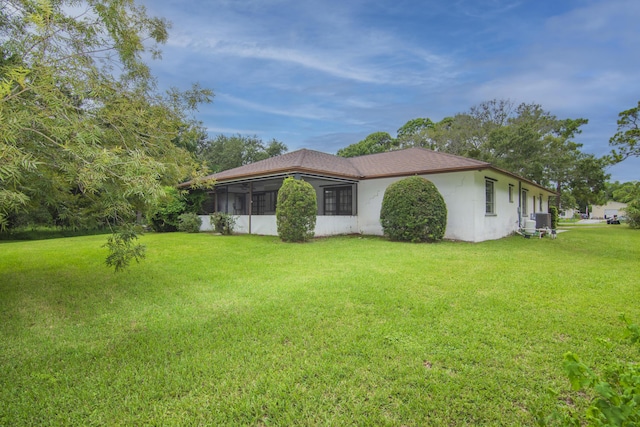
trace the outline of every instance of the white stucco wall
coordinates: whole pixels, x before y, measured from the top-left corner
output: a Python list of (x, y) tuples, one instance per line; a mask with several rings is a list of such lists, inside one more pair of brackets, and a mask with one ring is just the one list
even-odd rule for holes
[[(316, 221), (315, 236), (319, 237), (324, 236), (358, 233), (358, 218), (355, 216), (322, 216), (318, 215)], [(277, 221), (275, 215), (251, 215), (251, 233), (258, 235), (277, 235)], [(236, 220), (236, 224), (234, 228), (234, 233), (245, 234), (249, 232), (249, 215), (235, 216)], [(202, 222), (201, 231), (214, 231), (210, 224), (208, 215), (201, 215)]]
[[(530, 220), (535, 213), (546, 213), (549, 209), (549, 197), (550, 193), (528, 184), (523, 184), (522, 189), (526, 191), (526, 215), (524, 210), (522, 210), (521, 222), (523, 227), (526, 220)], [(540, 201), (542, 198), (542, 207)]]
[(200, 220), (201, 218), (202, 223), (200, 229), (200, 231), (213, 231), (213, 227), (210, 223), (210, 215), (199, 215)]
[[(326, 236), (344, 234), (352, 234), (358, 232), (357, 223), (357, 217), (353, 216), (325, 216), (319, 215), (316, 219), (315, 236)], [(251, 233), (259, 235), (277, 235), (277, 221), (275, 215), (253, 215), (251, 218)], [(237, 217), (235, 232), (240, 234), (249, 233), (249, 215), (242, 215)]]
[[(477, 190), (476, 229), (475, 242), (481, 241), (498, 239), (509, 235), (518, 229), (519, 225), (518, 220), (519, 193), (518, 192), (518, 181), (514, 178), (491, 171), (479, 171), (474, 173)], [(486, 178), (494, 180), (495, 202), (495, 215), (486, 214), (485, 187)], [(509, 188), (510, 184), (512, 193), (510, 201), (509, 194)]]
[[(518, 181), (510, 176), (491, 171), (468, 171), (439, 174), (424, 175), (424, 177), (434, 183), (444, 198), (448, 210), (447, 227), (445, 234), (446, 239), (476, 242), (501, 238), (509, 235), (518, 229), (518, 208), (519, 204)], [(379, 215), (385, 190), (390, 184), (404, 177), (361, 180), (358, 191), (358, 227), (361, 234), (383, 235), (379, 220)], [(495, 198), (495, 215), (486, 215), (485, 184), (486, 177), (494, 180)], [(528, 203), (532, 205), (533, 193), (537, 197), (540, 193), (536, 187), (528, 192)], [(548, 208), (548, 193), (544, 193), (543, 206), (545, 213)], [(512, 201), (509, 200), (509, 184), (512, 185)]]
[[(519, 206), (522, 200), (519, 182), (516, 178), (491, 170), (454, 172), (428, 175), (423, 176), (434, 183), (444, 198), (448, 210), (447, 225), (445, 235), (446, 239), (474, 242), (497, 239), (508, 236), (519, 228)], [(383, 196), (388, 185), (404, 177), (373, 179), (360, 181), (354, 192), (354, 200), (357, 200), (357, 216), (317, 216), (315, 236), (323, 236), (358, 233), (368, 235), (383, 235), (379, 219)], [(550, 193), (530, 185), (521, 185), (527, 192), (527, 215), (522, 217), (520, 223), (522, 227), (531, 213), (548, 211), (548, 200)], [(251, 234), (277, 235), (276, 215), (252, 215), (251, 220)], [(485, 182), (487, 178), (493, 180), (495, 193), (495, 215), (486, 215)], [(249, 233), (249, 215), (238, 215), (236, 219), (235, 233)], [(201, 230), (210, 231), (209, 215), (202, 215), (203, 222)], [(317, 193), (321, 195), (321, 187), (314, 182)], [(539, 203), (541, 194), (543, 203), (541, 211)], [(509, 197), (510, 184), (512, 193), (511, 201)]]
[[(251, 218), (251, 230), (252, 234), (265, 235), (277, 235), (276, 215), (253, 215)], [(249, 215), (235, 215), (236, 222), (234, 228), (234, 233), (245, 234), (249, 232)], [(202, 220), (201, 231), (213, 231), (213, 228), (210, 224), (209, 215), (201, 215), (199, 216)]]
[(359, 233), (358, 224), (358, 217), (354, 216), (317, 216), (316, 221), (315, 236), (324, 236)]
[[(460, 172), (443, 174), (425, 175), (424, 177), (434, 183), (444, 198), (448, 210), (447, 227), (444, 237), (448, 239), (474, 241), (476, 222), (474, 212), (478, 211), (477, 201), (479, 196), (474, 184), (474, 172)], [(359, 227), (361, 234), (383, 235), (379, 219), (383, 196), (386, 189), (390, 184), (405, 177), (364, 180), (360, 182), (358, 193), (358, 207)], [(482, 194), (482, 209), (484, 212), (484, 194)]]

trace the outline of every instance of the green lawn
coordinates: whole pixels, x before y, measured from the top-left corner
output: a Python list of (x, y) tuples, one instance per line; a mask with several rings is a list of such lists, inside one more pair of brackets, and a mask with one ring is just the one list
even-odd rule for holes
[(145, 235), (142, 240), (147, 246), (148, 259), (117, 275), (104, 267), (104, 235), (40, 241), (0, 243), (0, 425), (379, 425), (402, 426), (447, 425), (534, 425), (536, 413), (548, 413), (567, 403), (580, 409), (586, 396), (572, 392), (562, 370), (562, 355), (570, 350), (594, 368), (616, 360), (638, 358), (637, 351), (622, 343), (623, 327), (617, 316), (624, 311), (632, 321), (640, 321), (640, 233), (625, 226), (575, 228), (559, 235), (557, 240), (512, 238), (482, 243), (401, 244), (370, 237), (342, 237), (316, 240), (307, 244), (285, 244), (272, 237), (172, 233)]

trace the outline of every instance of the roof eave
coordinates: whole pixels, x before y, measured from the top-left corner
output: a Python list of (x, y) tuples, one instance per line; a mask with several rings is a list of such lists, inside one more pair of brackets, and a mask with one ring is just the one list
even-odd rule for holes
[[(233, 181), (243, 180), (247, 180), (285, 175), (292, 175), (297, 173), (304, 174), (311, 174), (321, 176), (325, 176), (329, 178), (336, 178), (352, 180), (360, 180), (362, 177), (356, 175), (333, 173), (328, 172), (324, 170), (320, 170), (311, 168), (295, 167), (289, 167), (266, 171), (240, 174), (221, 178), (217, 178), (215, 174), (209, 176), (216, 180), (215, 185)], [(192, 185), (193, 181), (189, 181), (178, 186), (182, 188), (187, 188)]]
[(433, 169), (408, 172), (389, 173), (374, 175), (368, 175), (361, 178), (364, 180), (371, 179), (392, 178), (405, 176), (422, 175), (431, 175), (441, 173), (448, 173), (470, 171), (479, 171), (491, 169), (538, 188), (557, 196), (559, 194), (555, 191), (547, 188), (523, 177), (503, 169), (495, 167), (490, 164), (479, 165), (451, 168)]
[(419, 170), (408, 172), (396, 172), (374, 175), (368, 175), (362, 178), (365, 179), (370, 179), (389, 178), (405, 176), (424, 175), (443, 173), (457, 172), (478, 170), (482, 170), (487, 169), (492, 167), (488, 165), (479, 165), (439, 169)]
[(501, 173), (505, 174), (514, 178), (521, 181), (525, 182), (530, 185), (534, 186), (547, 192), (551, 193), (556, 196), (559, 196), (559, 193), (554, 190), (549, 189), (528, 179), (527, 179), (512, 172), (496, 167), (492, 166), (491, 168)]

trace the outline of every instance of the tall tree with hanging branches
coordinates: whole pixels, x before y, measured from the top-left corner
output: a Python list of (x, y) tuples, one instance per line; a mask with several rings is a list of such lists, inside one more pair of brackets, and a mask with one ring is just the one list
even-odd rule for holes
[(111, 252), (106, 263), (119, 269), (144, 256), (144, 248), (135, 243), (136, 233), (122, 227), (133, 222), (136, 212), (143, 211), (163, 195), (165, 185), (199, 177), (203, 172), (190, 151), (203, 131), (191, 115), (200, 103), (210, 101), (213, 93), (196, 85), (184, 93), (174, 89), (160, 95), (145, 58), (160, 58), (159, 46), (167, 40), (169, 23), (163, 19), (149, 16), (143, 6), (136, 5), (133, 0), (0, 0), (0, 229), (11, 228), (13, 218), (33, 209), (46, 210), (56, 222), (77, 228), (103, 226), (122, 231), (110, 238), (107, 245)]

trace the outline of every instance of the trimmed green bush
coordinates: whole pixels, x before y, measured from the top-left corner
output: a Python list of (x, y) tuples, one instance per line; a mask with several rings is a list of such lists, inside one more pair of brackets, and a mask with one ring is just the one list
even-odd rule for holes
[(192, 212), (181, 214), (178, 218), (178, 231), (192, 233), (198, 233), (202, 224), (201, 218), (196, 214)]
[(214, 212), (210, 217), (210, 223), (216, 232), (225, 235), (231, 235), (235, 226), (236, 221), (235, 217), (229, 214), (222, 212)]
[(447, 209), (443, 198), (433, 183), (422, 177), (412, 176), (395, 182), (388, 186), (384, 194), (380, 216), (380, 220), (384, 232), (390, 239), (400, 241), (423, 242), (427, 241), (431, 242), (441, 240), (445, 234), (447, 218)]
[(557, 229), (558, 219), (558, 211), (557, 207), (553, 205), (549, 207), (549, 212), (551, 215), (551, 229), (553, 230)]
[(279, 237), (286, 242), (303, 242), (313, 237), (315, 228), (317, 211), (317, 200), (314, 188), (308, 183), (303, 180), (297, 180), (292, 177), (289, 177), (284, 180), (281, 188), (278, 193), (276, 210), (277, 228)]

